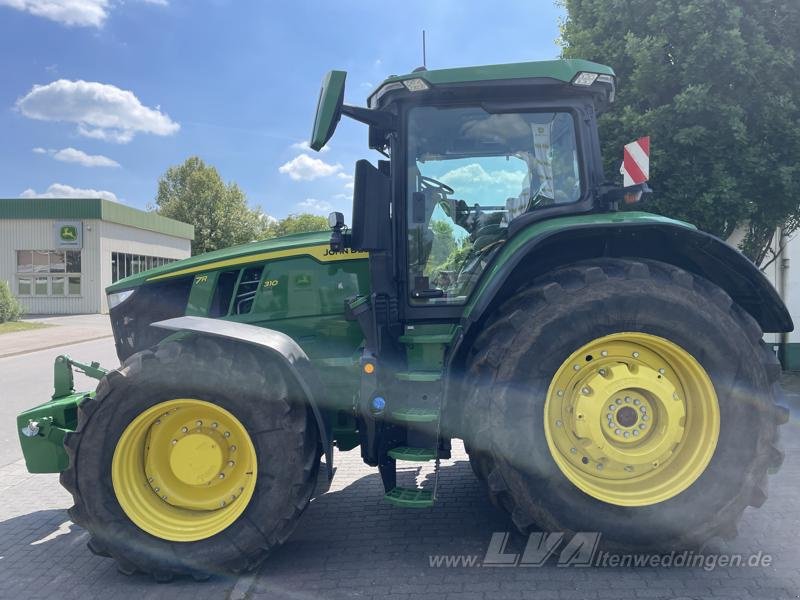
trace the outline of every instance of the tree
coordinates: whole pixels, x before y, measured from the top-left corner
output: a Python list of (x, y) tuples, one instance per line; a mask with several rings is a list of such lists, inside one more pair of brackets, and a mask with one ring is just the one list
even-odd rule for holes
[(158, 214), (194, 225), (196, 237), (192, 243), (192, 254), (198, 254), (264, 238), (266, 220), (260, 208), (251, 209), (248, 205), (244, 192), (234, 183), (225, 184), (214, 167), (206, 165), (199, 157), (194, 156), (187, 159), (182, 165), (169, 168), (159, 181), (155, 208)]
[(798, 193), (800, 186), (800, 82), (797, 75), (800, 64), (800, 4), (783, 0), (564, 0), (568, 15), (562, 26), (562, 55), (568, 58), (584, 58), (612, 66), (618, 75), (617, 101), (599, 121), (607, 172), (618, 172), (622, 145), (642, 135), (651, 135), (651, 186), (656, 190), (646, 206), (654, 211), (688, 221), (725, 239), (738, 227), (745, 227), (747, 232), (740, 249), (759, 265), (765, 258), (777, 226), (793, 232), (800, 224)]
[(326, 218), (321, 216), (305, 213), (300, 214), (291, 214), (284, 218), (276, 221), (274, 220), (267, 225), (265, 237), (270, 238), (298, 233), (307, 232), (328, 231), (328, 222)]

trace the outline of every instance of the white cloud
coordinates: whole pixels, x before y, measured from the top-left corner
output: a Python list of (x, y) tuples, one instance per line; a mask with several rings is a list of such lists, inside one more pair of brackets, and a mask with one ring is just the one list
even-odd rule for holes
[(283, 165), (279, 167), (279, 172), (286, 174), (293, 180), (312, 180), (317, 178), (330, 176), (340, 172), (342, 168), (342, 164), (330, 164), (304, 153), (287, 162)]
[(340, 173), (336, 176), (345, 181), (344, 186), (346, 190), (352, 191), (354, 188), (354, 175), (345, 173)]
[(39, 193), (30, 188), (23, 191), (19, 196), (23, 198), (99, 198), (109, 200), (115, 202), (119, 202), (117, 196), (112, 192), (105, 190), (99, 190), (83, 188), (77, 188), (64, 184), (58, 183), (54, 183), (49, 186), (45, 192)]
[(140, 0), (145, 3), (150, 4), (162, 6), (168, 6), (168, 0)]
[(260, 217), (264, 221), (269, 225), (277, 224), (279, 221), (277, 218), (267, 214), (266, 213), (262, 213)]
[(298, 203), (297, 206), (298, 210), (303, 213), (311, 213), (326, 216), (333, 211), (333, 205), (327, 201), (309, 198)]
[(77, 123), (79, 134), (88, 137), (127, 144), (138, 133), (148, 133), (161, 136), (172, 135), (181, 127), (158, 107), (152, 108), (143, 105), (132, 92), (112, 85), (95, 82), (60, 80), (44, 85), (34, 85), (29, 93), (17, 100), (16, 107), (26, 117), (39, 120)]
[(108, 15), (109, 9), (109, 0), (0, 0), (0, 6), (5, 6), (22, 11), (69, 26), (102, 27)]
[(488, 171), (481, 165), (477, 163), (473, 163), (454, 169), (437, 178), (444, 183), (456, 189), (457, 194), (468, 196), (479, 196), (485, 198), (492, 198), (502, 202), (506, 197), (517, 196), (521, 191), (526, 172), (525, 170), (496, 170)]
[(59, 150), (47, 149), (39, 147), (33, 149), (33, 152), (39, 154), (48, 154), (58, 161), (76, 163), (88, 167), (120, 167), (119, 163), (112, 159), (102, 155), (90, 155), (80, 150), (70, 147)]
[(442, 182), (455, 185), (464, 184), (485, 184), (498, 183), (504, 185), (512, 184), (516, 185), (521, 184), (525, 176), (525, 172), (520, 170), (514, 171), (499, 170), (488, 172), (479, 163), (473, 163), (452, 170), (446, 173), (440, 178)]
[[(299, 150), (305, 152), (314, 151), (310, 147), (308, 141), (302, 141), (291, 144), (291, 148), (295, 150)], [(330, 146), (326, 145), (318, 152), (325, 153), (330, 150)]]

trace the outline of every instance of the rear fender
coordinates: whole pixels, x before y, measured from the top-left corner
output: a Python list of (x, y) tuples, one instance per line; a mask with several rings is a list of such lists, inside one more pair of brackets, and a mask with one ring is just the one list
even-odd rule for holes
[(464, 326), (465, 336), (504, 299), (525, 283), (557, 267), (581, 260), (603, 257), (652, 259), (671, 264), (707, 279), (727, 292), (731, 298), (757, 321), (764, 332), (774, 333), (793, 331), (793, 323), (787, 308), (774, 287), (760, 270), (740, 252), (717, 237), (697, 230), (682, 223), (653, 215), (651, 221), (641, 217), (646, 213), (635, 213), (637, 218), (606, 222), (566, 224), (562, 227), (540, 227), (534, 225), (512, 237), (480, 281), (475, 295), (465, 311)]
[(314, 415), (324, 450), (329, 478), (333, 476), (333, 452), (330, 428), (324, 419), (318, 403), (325, 395), (320, 379), (312, 363), (301, 347), (290, 337), (283, 333), (263, 327), (217, 319), (192, 316), (184, 316), (154, 323), (151, 326), (179, 332), (190, 332), (195, 335), (203, 335), (219, 337), (238, 341), (258, 348), (265, 351), (281, 363), (302, 391)]

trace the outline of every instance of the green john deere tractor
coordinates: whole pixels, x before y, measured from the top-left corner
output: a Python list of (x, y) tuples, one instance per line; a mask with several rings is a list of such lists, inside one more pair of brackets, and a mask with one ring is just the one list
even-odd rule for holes
[[(30, 472), (57, 472), (74, 499), (72, 519), (91, 533), (90, 549), (116, 559), (124, 572), (145, 571), (157, 578), (251, 569), (290, 535), (312, 495), (324, 455), (324, 475), (333, 475), (333, 451), (359, 448), (364, 462), (379, 469), (387, 501), (405, 509), (434, 507), (437, 490), (397, 486), (396, 462), (448, 459), (452, 438), (464, 439), (475, 474), (521, 530), (602, 531), (607, 544), (632, 549), (691, 547), (717, 535), (731, 536), (744, 509), (766, 501), (766, 476), (781, 464), (777, 430), (789, 413), (778, 405), (780, 364), (762, 340), (763, 332), (790, 332), (793, 323), (778, 295), (756, 267), (735, 249), (686, 223), (632, 209), (647, 185), (613, 186), (603, 176), (596, 117), (613, 101), (616, 80), (611, 68), (581, 60), (559, 60), (415, 72), (386, 79), (368, 99), (368, 108), (343, 105), (345, 72), (331, 71), (323, 82), (310, 146), (319, 151), (332, 136), (342, 114), (369, 125), (369, 146), (387, 157), (375, 166), (363, 159), (356, 164), (352, 223), (332, 213), (329, 232), (292, 235), (197, 256), (123, 279), (106, 290), (121, 368), (110, 371), (58, 357), (53, 400), (19, 415), (20, 438)], [(74, 391), (72, 368), (101, 379), (95, 392)]]

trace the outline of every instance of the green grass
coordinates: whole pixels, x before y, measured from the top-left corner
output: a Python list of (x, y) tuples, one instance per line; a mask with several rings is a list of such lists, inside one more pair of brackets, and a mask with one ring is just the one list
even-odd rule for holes
[(0, 334), (36, 329), (51, 327), (51, 325), (41, 323), (25, 321), (9, 321), (4, 323), (0, 323)]

